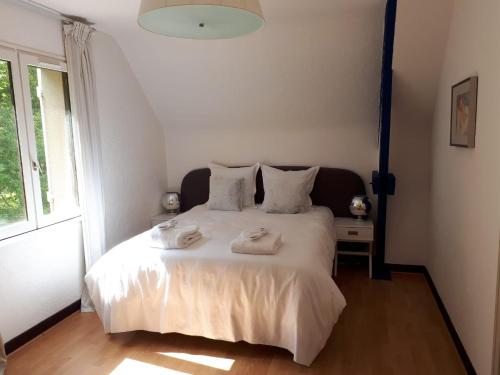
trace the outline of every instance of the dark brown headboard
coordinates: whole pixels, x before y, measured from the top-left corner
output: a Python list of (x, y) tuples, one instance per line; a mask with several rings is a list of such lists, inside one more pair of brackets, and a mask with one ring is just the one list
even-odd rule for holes
[[(321, 168), (319, 170), (311, 196), (314, 205), (328, 206), (337, 217), (345, 217), (350, 216), (349, 207), (351, 200), (354, 195), (365, 195), (365, 190), (364, 183), (360, 176), (353, 172), (345, 169), (327, 168)], [(185, 212), (197, 205), (203, 204), (207, 202), (209, 197), (209, 182), (210, 172), (209, 168), (193, 170), (184, 177), (181, 187), (181, 211)], [(255, 198), (257, 203), (262, 203), (264, 196), (263, 183), (260, 169), (257, 175), (257, 192)], [(277, 168), (283, 170), (302, 170), (310, 167), (290, 166), (278, 166)]]

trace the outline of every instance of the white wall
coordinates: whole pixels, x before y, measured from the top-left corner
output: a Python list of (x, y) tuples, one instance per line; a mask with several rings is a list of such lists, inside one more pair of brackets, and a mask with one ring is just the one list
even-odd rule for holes
[(417, 2), (410, 0), (399, 0), (398, 5), (394, 57), (393, 103), (390, 160), (390, 169), (397, 177), (396, 195), (389, 198), (388, 204), (386, 260), (391, 263), (425, 265), (427, 260), (429, 244), (429, 198), (431, 159), (431, 135), (435, 101), (448, 30), (453, 0), (421, 0)]
[[(165, 43), (166, 50), (157, 49), (150, 60), (164, 64), (164, 74), (158, 75), (158, 71), (145, 68), (148, 63), (135, 53), (127, 54), (165, 128), (169, 188), (178, 188), (184, 175), (192, 169), (206, 166), (212, 160), (232, 164), (246, 164), (259, 161), (275, 164), (317, 165), (348, 168), (358, 172), (368, 184), (372, 172), (378, 166), (378, 106), (384, 5), (382, 1), (374, 1), (352, 7), (342, 2), (321, 2), (306, 11), (296, 5), (264, 3), (267, 23), (263, 29), (254, 34), (230, 41), (163, 41), (152, 37), (150, 43)], [(131, 51), (139, 47), (133, 45), (126, 48)]]
[(84, 270), (82, 237), (80, 219), (58, 224), (20, 236), (0, 241), (0, 297), (0, 329), (5, 342), (25, 331), (74, 302), (80, 299)]
[(28, 7), (20, 4), (13, 0), (0, 0), (0, 41), (8, 42), (42, 51), (48, 53), (64, 56), (64, 51), (63, 40), (60, 21), (54, 18), (45, 16), (33, 11)]
[[(498, 46), (500, 3), (496, 0), (483, 0), (477, 1), (455, 0), (455, 3), (439, 88), (433, 131), (433, 166), (431, 192), (431, 222), (432, 248), (429, 258), (429, 270), (444, 303), (478, 374), (489, 375), (491, 371), (495, 308), (500, 211), (498, 196), (500, 189), (500, 169), (498, 163), (500, 159), (499, 93), (500, 89), (500, 50)], [(479, 75), (476, 145), (475, 149), (449, 147), (451, 86), (472, 75)]]
[[(81, 223), (77, 220), (60, 224), (54, 225), (38, 231), (11, 239), (0, 241), (0, 323), (0, 330), (5, 340), (9, 340), (79, 299), (81, 290), (83, 273), (83, 252), (81, 230)], [(0, 41), (14, 43), (59, 55), (63, 54), (63, 48), (60, 21), (42, 16), (25, 8), (16, 6), (9, 2), (0, 1)]]
[(151, 217), (161, 211), (160, 204), (161, 195), (166, 191), (166, 173), (164, 137), (160, 126), (125, 58), (118, 44), (108, 35), (98, 31), (93, 37), (91, 45), (94, 55), (101, 135), (103, 163), (106, 213), (106, 240), (108, 248), (148, 228)]
[[(248, 129), (232, 130), (226, 129), (219, 131), (213, 129), (183, 130), (172, 129), (167, 131), (167, 152), (169, 184), (172, 189), (178, 189), (184, 175), (192, 169), (206, 167), (208, 161), (215, 161), (237, 165), (247, 165), (257, 161), (277, 165), (319, 165), (351, 169), (360, 174), (367, 184), (371, 170), (377, 169), (377, 139), (376, 130), (367, 126), (360, 125), (343, 127), (317, 128), (264, 129), (261, 131)], [(334, 141), (340, 137), (345, 141), (338, 143)], [(356, 144), (360, 144), (360, 149), (356, 152), (353, 148), (357, 148)]]

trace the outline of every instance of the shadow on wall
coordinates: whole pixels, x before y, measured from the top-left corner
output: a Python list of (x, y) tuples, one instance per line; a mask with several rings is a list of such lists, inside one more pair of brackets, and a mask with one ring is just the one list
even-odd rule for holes
[(397, 177), (396, 195), (389, 198), (388, 205), (388, 243), (386, 251), (386, 260), (392, 263), (400, 263), (422, 265), (426, 263), (427, 256), (429, 232), (429, 202), (431, 155), (432, 112), (424, 109), (425, 105), (420, 100), (421, 94), (414, 90), (413, 86), (400, 75), (395, 72), (393, 83), (393, 103), (391, 136), (390, 169)]

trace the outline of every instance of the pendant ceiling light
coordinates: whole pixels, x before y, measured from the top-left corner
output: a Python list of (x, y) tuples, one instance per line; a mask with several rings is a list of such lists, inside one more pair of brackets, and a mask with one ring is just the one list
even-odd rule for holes
[(238, 37), (258, 30), (264, 23), (262, 11), (259, 0), (149, 0), (141, 0), (138, 21), (139, 25), (145, 29), (155, 33), (174, 37), (196, 39), (220, 39)]

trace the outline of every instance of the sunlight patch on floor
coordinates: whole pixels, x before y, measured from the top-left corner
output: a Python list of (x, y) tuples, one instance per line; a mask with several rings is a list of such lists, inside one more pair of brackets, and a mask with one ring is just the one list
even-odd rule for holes
[(127, 358), (126, 357), (109, 375), (170, 375), (192, 375), (187, 373), (178, 371), (147, 363)]
[(158, 354), (190, 362), (222, 370), (226, 371), (230, 371), (235, 361), (236, 360), (231, 359), (212, 356), (200, 355), (195, 355), (186, 353), (170, 352), (158, 352)]

